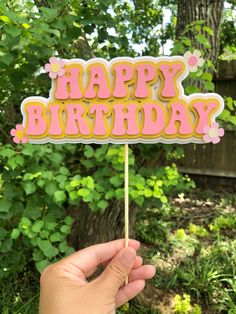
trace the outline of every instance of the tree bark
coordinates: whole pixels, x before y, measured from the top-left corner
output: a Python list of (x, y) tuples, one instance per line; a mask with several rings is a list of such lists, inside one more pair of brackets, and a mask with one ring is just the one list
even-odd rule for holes
[(182, 34), (186, 26), (194, 22), (201, 20), (205, 20), (205, 26), (211, 28), (213, 32), (213, 37), (206, 33), (204, 34), (209, 41), (212, 48), (207, 49), (197, 42), (194, 35), (190, 33), (188, 35), (191, 40), (194, 47), (204, 50), (205, 54), (204, 58), (212, 61), (216, 67), (218, 59), (220, 50), (220, 30), (223, 13), (224, 4), (224, 0), (179, 0), (178, 3), (177, 24), (176, 29), (176, 37), (179, 38)]
[[(123, 201), (113, 201), (103, 213), (95, 213), (90, 210), (86, 204), (79, 208), (70, 208), (69, 213), (71, 215), (75, 218), (75, 223), (73, 227), (72, 233), (69, 240), (70, 244), (76, 249), (80, 249), (95, 244), (102, 243), (120, 238), (124, 238), (124, 206)], [(130, 237), (134, 237), (134, 226), (137, 210), (137, 206), (131, 203), (130, 208)]]

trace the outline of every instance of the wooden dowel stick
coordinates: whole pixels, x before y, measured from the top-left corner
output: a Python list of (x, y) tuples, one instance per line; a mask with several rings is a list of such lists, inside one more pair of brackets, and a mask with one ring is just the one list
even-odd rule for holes
[[(125, 144), (125, 173), (124, 171), (125, 179), (125, 200), (125, 247), (128, 247), (129, 235), (129, 168), (128, 149), (128, 144)], [(128, 278), (127, 276), (125, 283), (126, 285), (128, 282)]]

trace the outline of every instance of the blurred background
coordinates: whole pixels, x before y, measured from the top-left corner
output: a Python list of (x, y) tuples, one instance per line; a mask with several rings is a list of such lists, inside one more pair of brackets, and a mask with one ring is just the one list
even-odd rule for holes
[(48, 97), (51, 81), (43, 69), (50, 57), (91, 59), (96, 56), (109, 60), (118, 56), (139, 56), (182, 55), (187, 51), (199, 50), (206, 61), (204, 65), (186, 79), (184, 83), (186, 94), (198, 92), (218, 92), (225, 99), (225, 109), (218, 119), (218, 123), (225, 128), (225, 135), (218, 145), (161, 145), (130, 145), (129, 155), (130, 171), (130, 227), (131, 235), (141, 241), (143, 258), (157, 267), (156, 277), (148, 283), (143, 293), (116, 313), (160, 313), (197, 314), (236, 313), (236, 87), (236, 1), (210, 0), (48, 0), (0, 0), (0, 162), (0, 312), (4, 314), (13, 313), (38, 313), (39, 279), (40, 273), (47, 265), (85, 246), (123, 237), (124, 225), (123, 187), (124, 149), (123, 145), (49, 145), (14, 145), (9, 131), (21, 120), (20, 105), (24, 98), (34, 95)]

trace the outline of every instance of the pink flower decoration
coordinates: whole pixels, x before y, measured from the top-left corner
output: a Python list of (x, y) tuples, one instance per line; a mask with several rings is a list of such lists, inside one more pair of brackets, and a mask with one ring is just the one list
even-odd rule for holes
[(10, 132), (10, 134), (14, 137), (13, 140), (14, 142), (18, 144), (18, 143), (22, 143), (24, 144), (28, 142), (28, 138), (25, 135), (24, 130), (22, 125), (16, 125), (16, 129), (12, 129)]
[(64, 75), (66, 71), (65, 72), (64, 65), (65, 65), (63, 60), (58, 59), (55, 57), (51, 57), (49, 60), (50, 63), (47, 63), (44, 68), (46, 72), (49, 72), (49, 77), (52, 79), (56, 79), (58, 75), (60, 77)]
[(192, 53), (189, 51), (187, 51), (184, 55), (184, 57), (186, 61), (190, 72), (196, 72), (199, 66), (202, 66), (204, 63), (204, 59), (199, 57), (201, 56), (201, 52), (197, 50), (193, 50), (195, 51)]
[(207, 143), (213, 142), (211, 143), (216, 144), (220, 142), (220, 136), (221, 138), (224, 134), (225, 133), (223, 128), (219, 128), (219, 124), (215, 122), (210, 125), (212, 126), (206, 125), (203, 129), (203, 131), (205, 135), (203, 136), (203, 140)]

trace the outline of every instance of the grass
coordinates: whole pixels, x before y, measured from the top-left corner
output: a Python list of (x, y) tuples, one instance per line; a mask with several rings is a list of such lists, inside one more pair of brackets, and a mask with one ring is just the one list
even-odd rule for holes
[[(151, 210), (141, 214), (137, 223), (139, 239), (149, 243), (148, 249), (144, 247), (144, 251), (157, 267), (157, 274), (152, 282), (153, 290), (163, 291), (163, 297), (157, 300), (156, 307), (163, 310), (163, 302), (167, 305), (161, 313), (193, 313), (197, 312), (210, 314), (229, 313), (236, 313), (236, 239), (236, 207), (234, 194), (216, 193), (212, 191), (197, 191), (190, 195), (180, 195), (172, 200), (170, 207), (159, 210)], [(189, 296), (191, 301), (189, 308), (180, 312), (176, 304), (177, 295), (181, 301), (184, 294)], [(198, 310), (192, 306), (197, 303)], [(155, 223), (155, 217), (160, 220)], [(168, 295), (169, 300), (165, 300)]]
[(38, 313), (38, 301), (39, 295), (38, 286), (39, 280), (38, 276), (36, 276), (30, 271), (26, 271), (20, 274), (17, 278), (9, 278), (2, 283), (1, 286), (0, 311), (3, 314), (34, 314)]
[[(144, 261), (153, 263), (157, 268), (157, 274), (154, 279), (149, 282), (144, 292), (134, 301), (117, 311), (117, 314), (168, 314), (172, 313), (183, 314), (232, 314), (236, 313), (236, 203), (236, 194), (216, 193), (211, 190), (195, 190), (192, 194), (186, 195), (182, 194), (171, 200), (171, 204), (161, 209), (146, 210), (139, 213), (136, 225), (137, 236), (142, 243), (142, 253)], [(33, 314), (38, 312), (39, 277), (28, 270), (26, 270), (16, 278), (7, 278), (1, 286), (0, 312), (4, 314)]]

